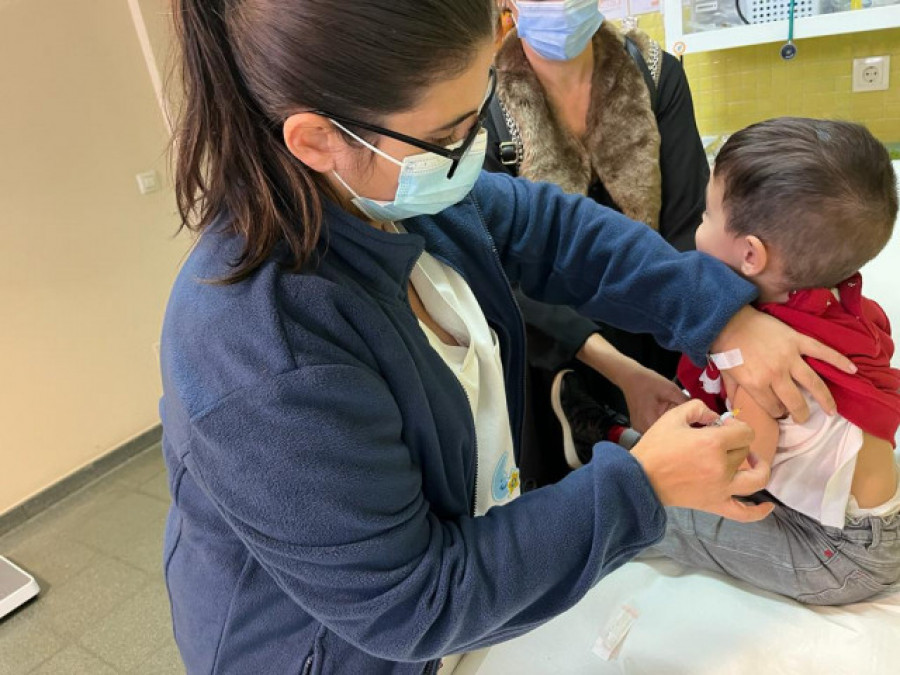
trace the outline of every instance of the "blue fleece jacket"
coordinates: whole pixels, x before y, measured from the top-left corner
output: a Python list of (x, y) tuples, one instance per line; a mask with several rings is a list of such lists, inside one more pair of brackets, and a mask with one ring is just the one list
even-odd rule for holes
[(638, 463), (617, 446), (604, 447), (591, 463), (554, 486), (531, 492), (480, 517), (472, 517), (477, 453), (472, 417), (462, 388), (423, 335), (406, 297), (409, 272), (424, 248), (465, 276), (500, 341), (511, 421), (517, 444), (523, 412), (524, 331), (508, 280), (539, 301), (573, 305), (584, 314), (634, 332), (651, 332), (666, 347), (690, 353), (698, 362), (730, 316), (754, 297), (754, 288), (713, 259), (696, 253), (678, 254), (654, 232), (584, 198), (565, 195), (558, 188), (484, 173), (466, 201), (438, 215), (405, 221), (408, 234), (385, 234), (329, 204), (317, 264), (303, 275), (285, 272), (276, 255), (246, 280), (230, 286), (206, 283), (226, 275), (241, 249), (241, 241), (220, 226), (201, 237), (176, 281), (167, 312), (162, 339), (164, 448), (173, 500), (166, 531), (165, 568), (177, 641), (189, 673), (429, 673), (439, 657), (497, 643), (530, 630), (574, 605), (599, 579), (663, 536), (666, 515)]

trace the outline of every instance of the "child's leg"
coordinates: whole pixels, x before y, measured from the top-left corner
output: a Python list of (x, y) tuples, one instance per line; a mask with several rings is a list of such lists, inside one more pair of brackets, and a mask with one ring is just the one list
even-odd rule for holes
[[(840, 530), (827, 527), (776, 502), (775, 509), (769, 517), (757, 523), (742, 524), (703, 512), (674, 508), (668, 509), (668, 529), (663, 541), (647, 550), (646, 555), (663, 555), (690, 566), (721, 572), (763, 588), (809, 604), (838, 605), (861, 601), (886, 588), (900, 578), (900, 516), (889, 520), (869, 518)], [(759, 501), (772, 501), (769, 496), (758, 496)]]

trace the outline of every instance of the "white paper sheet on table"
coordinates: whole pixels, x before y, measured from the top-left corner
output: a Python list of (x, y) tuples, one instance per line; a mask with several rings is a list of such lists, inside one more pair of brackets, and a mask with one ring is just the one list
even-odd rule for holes
[[(466, 658), (453, 675), (540, 675), (562, 673), (569, 675), (760, 675), (804, 675), (821, 672), (852, 675), (893, 675), (900, 672), (900, 587), (865, 603), (838, 608), (805, 606), (719, 575), (685, 570), (671, 561), (658, 559), (630, 563), (603, 580), (573, 609), (527, 635)], [(640, 612), (613, 660), (605, 662), (591, 651), (604, 626), (625, 603)]]

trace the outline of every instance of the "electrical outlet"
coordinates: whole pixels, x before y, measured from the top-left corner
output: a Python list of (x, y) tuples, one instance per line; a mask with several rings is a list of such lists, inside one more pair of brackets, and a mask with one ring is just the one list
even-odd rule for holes
[(854, 59), (853, 65), (852, 91), (857, 92), (886, 90), (889, 86), (890, 56), (878, 56), (858, 59)]

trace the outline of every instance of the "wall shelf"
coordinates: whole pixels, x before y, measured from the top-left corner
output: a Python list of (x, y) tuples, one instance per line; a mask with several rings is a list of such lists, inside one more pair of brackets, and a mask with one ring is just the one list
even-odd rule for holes
[[(682, 0), (665, 0), (665, 19), (666, 49), (674, 54), (679, 55), (741, 47), (751, 45), (787, 41), (788, 21), (726, 27), (721, 29), (684, 33), (684, 16), (688, 10), (682, 6)], [(796, 18), (794, 26), (794, 39), (798, 41), (807, 38), (900, 27), (900, 4), (895, 5)]]

